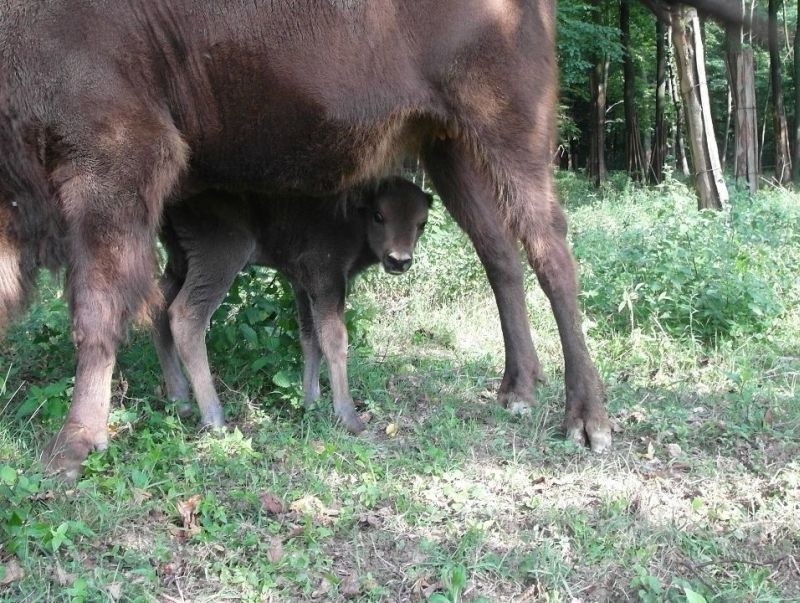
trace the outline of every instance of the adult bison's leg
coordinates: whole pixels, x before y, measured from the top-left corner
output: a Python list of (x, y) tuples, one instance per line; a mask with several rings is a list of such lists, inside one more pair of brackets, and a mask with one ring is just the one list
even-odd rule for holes
[(310, 298), (306, 290), (302, 287), (293, 283), (293, 287), (298, 316), (298, 320), (300, 331), (300, 341), (304, 359), (303, 389), (306, 408), (311, 406), (320, 398), (320, 385), (319, 380), (322, 352), (315, 327)]
[[(107, 425), (110, 401), (110, 384), (117, 348), (130, 318), (145, 318), (159, 297), (154, 278), (153, 236), (159, 219), (162, 202), (174, 185), (186, 162), (186, 148), (174, 128), (149, 120), (147, 115), (137, 114), (135, 121), (124, 125), (117, 114), (111, 122), (114, 132), (103, 130), (76, 142), (84, 150), (78, 158), (67, 162), (53, 172), (52, 178), (64, 209), (69, 245), (69, 264), (67, 279), (74, 342), (77, 350), (77, 366), (72, 403), (65, 423), (45, 450), (43, 459), (48, 470), (59, 473), (68, 480), (77, 478), (82, 462), (92, 449), (105, 449), (108, 440)], [(131, 135), (146, 127), (146, 139), (136, 139)]]
[(523, 412), (534, 402), (534, 383), (541, 378), (539, 363), (531, 337), (523, 287), (523, 273), (518, 246), (504, 224), (497, 207), (495, 188), (488, 174), (481, 169), (467, 146), (457, 141), (450, 140), (436, 143), (427, 150), (424, 157), (425, 164), (447, 209), (470, 238), (483, 265), (496, 299), (505, 346), (505, 369), (499, 392), (499, 401), (515, 412)]
[(577, 304), (578, 289), (575, 264), (566, 242), (566, 221), (562, 210), (554, 199), (551, 207), (552, 227), (535, 240), (523, 238), (523, 244), (541, 285), (550, 301), (558, 327), (565, 364), (566, 411), (564, 427), (568, 438), (580, 443), (585, 443), (587, 438), (593, 450), (602, 451), (611, 444), (611, 431), (605, 408), (605, 395), (600, 377), (590, 357), (581, 328), (581, 317)]

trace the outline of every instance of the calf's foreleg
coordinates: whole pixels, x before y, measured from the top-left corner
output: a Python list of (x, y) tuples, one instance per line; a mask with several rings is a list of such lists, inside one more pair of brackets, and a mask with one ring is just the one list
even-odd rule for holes
[(329, 366), (330, 378), (335, 414), (350, 433), (357, 434), (364, 430), (364, 425), (356, 412), (350, 392), (347, 371), (347, 352), (348, 340), (344, 317), (344, 306), (346, 290), (346, 283), (343, 278), (339, 283), (315, 288), (309, 291), (313, 319), (320, 347)]
[(310, 299), (306, 290), (293, 282), (293, 287), (298, 315), (298, 320), (300, 332), (300, 341), (304, 359), (303, 388), (305, 405), (308, 409), (320, 398), (320, 387), (319, 380), (322, 352), (314, 323)]

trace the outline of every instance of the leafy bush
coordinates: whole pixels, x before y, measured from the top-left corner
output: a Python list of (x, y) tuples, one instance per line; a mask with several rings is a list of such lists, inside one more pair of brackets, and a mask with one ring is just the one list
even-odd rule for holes
[[(275, 393), (277, 398), (298, 406), (302, 399), (300, 383), (302, 358), (293, 292), (289, 281), (275, 271), (252, 268), (236, 280), (224, 302), (213, 315), (207, 341), (213, 369), (224, 381), (241, 386), (246, 385), (261, 393)], [(371, 313), (356, 304), (346, 310), (345, 319), (351, 348), (363, 348), (366, 343), (366, 327)]]
[(710, 342), (718, 338), (764, 332), (786, 308), (797, 302), (798, 294), (794, 269), (797, 264), (799, 210), (780, 195), (761, 195), (757, 204), (742, 196), (735, 197), (732, 209), (721, 212), (697, 212), (694, 196), (679, 185), (672, 183), (662, 189), (662, 195), (635, 189), (603, 202), (603, 207), (578, 208), (571, 215), (575, 254), (581, 266), (582, 299), (585, 310), (596, 321), (618, 331), (644, 327), (663, 330), (674, 336), (687, 336)]

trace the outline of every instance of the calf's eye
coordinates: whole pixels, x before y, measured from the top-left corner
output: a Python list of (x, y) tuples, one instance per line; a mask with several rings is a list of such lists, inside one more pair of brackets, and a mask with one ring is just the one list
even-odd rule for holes
[(383, 224), (384, 222), (384, 217), (380, 211), (376, 211), (373, 216), (374, 220), (377, 224)]

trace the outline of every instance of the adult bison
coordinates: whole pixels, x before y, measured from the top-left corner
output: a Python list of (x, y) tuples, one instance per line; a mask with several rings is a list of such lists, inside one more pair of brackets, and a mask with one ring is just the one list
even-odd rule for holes
[(154, 278), (154, 238), (166, 199), (208, 188), (328, 195), (382, 175), (403, 156), (419, 154), (448, 210), (472, 239), (496, 297), (506, 349), (505, 370), (498, 396), (513, 412), (534, 404), (534, 385), (541, 375), (527, 320), (518, 243), (522, 245), (554, 310), (565, 357), (566, 435), (602, 451), (611, 441), (602, 386), (581, 332), (573, 261), (565, 241), (566, 222), (554, 194), (550, 158), (557, 87), (554, 45), (556, 4), (551, 0), (87, 0), (5, 0), (0, 13), (0, 322), (23, 307), (38, 268), (65, 265), (78, 370), (68, 418), (45, 452), (50, 468), (74, 476), (90, 450), (106, 447), (111, 377), (117, 347), (130, 319), (144, 316), (160, 300)]

